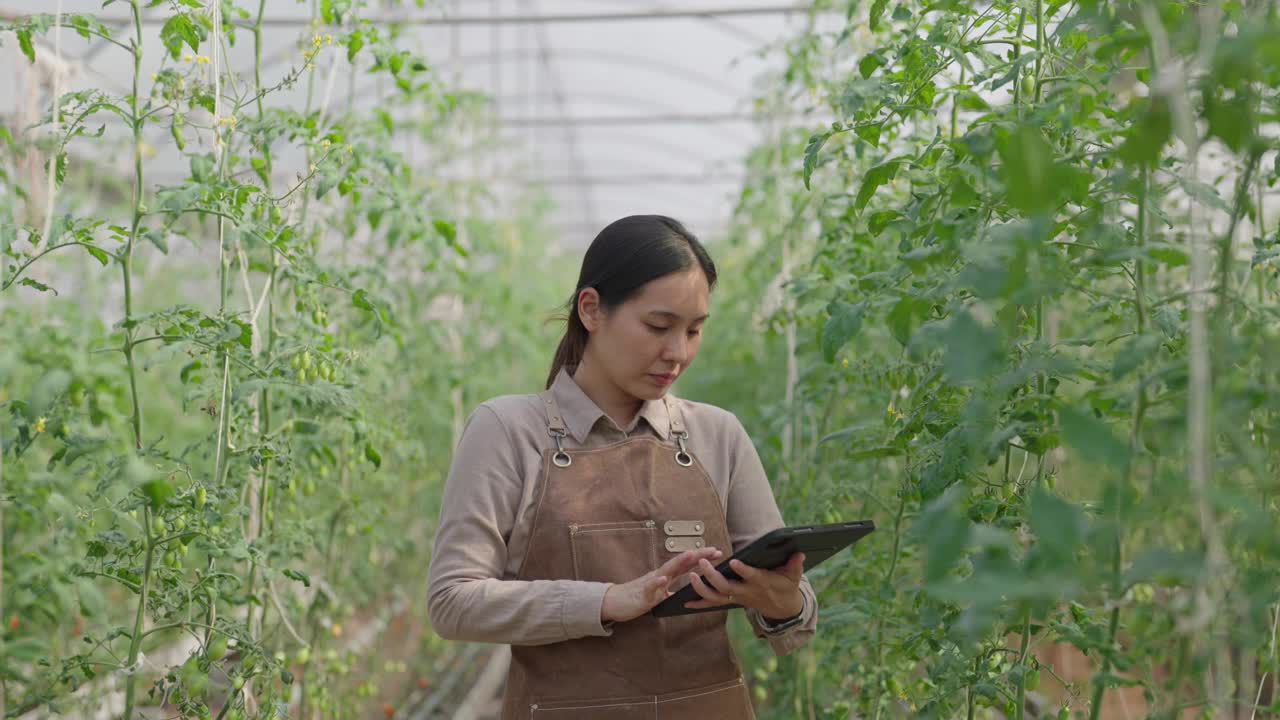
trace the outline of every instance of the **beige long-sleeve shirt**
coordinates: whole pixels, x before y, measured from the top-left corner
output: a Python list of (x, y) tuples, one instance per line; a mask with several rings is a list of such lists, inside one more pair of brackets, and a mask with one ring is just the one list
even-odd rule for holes
[[(429, 616), (434, 630), (446, 639), (521, 645), (547, 644), (588, 636), (609, 636), (612, 631), (601, 622), (601, 608), (607, 583), (566, 580), (515, 580), (530, 534), (544, 448), (553, 447), (542, 402), (536, 394), (503, 396), (483, 402), (467, 420), (447, 478), (428, 580)], [(715, 406), (677, 398), (689, 434), (688, 449), (704, 466), (723, 503), (734, 552), (784, 523), (761, 462), (748, 434), (734, 414)], [(550, 388), (560, 407), (569, 435), (564, 440), (566, 450), (597, 447), (635, 436), (670, 437), (670, 421), (663, 400), (647, 401), (626, 428), (619, 428), (579, 387), (567, 371), (561, 371)], [(776, 655), (783, 655), (807, 643), (816, 631), (817, 601), (807, 578), (800, 583), (806, 606), (800, 623), (776, 633), (766, 632), (767, 623), (753, 609), (746, 612), (756, 636), (768, 639)]]

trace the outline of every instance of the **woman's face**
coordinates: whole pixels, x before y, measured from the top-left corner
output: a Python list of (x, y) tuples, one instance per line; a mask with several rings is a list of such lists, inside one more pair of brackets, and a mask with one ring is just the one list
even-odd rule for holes
[(590, 334), (587, 352), (591, 362), (620, 390), (640, 400), (661, 398), (673, 383), (692, 363), (700, 347), (702, 327), (708, 316), (709, 287), (705, 274), (696, 266), (691, 270), (669, 274), (647, 282), (631, 299), (608, 311), (600, 305), (598, 293), (590, 287), (579, 294), (579, 314)]

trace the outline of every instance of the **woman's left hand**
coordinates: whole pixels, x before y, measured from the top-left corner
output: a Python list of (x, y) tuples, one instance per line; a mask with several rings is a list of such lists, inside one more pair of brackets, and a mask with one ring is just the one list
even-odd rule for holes
[(804, 557), (803, 553), (794, 553), (785, 565), (775, 570), (765, 570), (749, 566), (738, 560), (731, 560), (730, 567), (741, 577), (741, 581), (730, 580), (716, 570), (705, 558), (699, 563), (702, 576), (697, 573), (690, 573), (690, 582), (703, 600), (686, 603), (686, 608), (697, 609), (736, 604), (757, 610), (768, 620), (781, 620), (793, 617), (802, 611), (804, 603), (799, 584), (802, 577)]

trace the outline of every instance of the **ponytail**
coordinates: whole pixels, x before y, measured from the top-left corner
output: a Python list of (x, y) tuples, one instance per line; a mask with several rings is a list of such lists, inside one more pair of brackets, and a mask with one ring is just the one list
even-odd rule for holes
[(562, 368), (569, 368), (571, 372), (581, 363), (587, 343), (588, 333), (578, 314), (577, 307), (577, 292), (571, 300), (567, 317), (567, 328), (556, 350), (546, 383), (546, 388), (550, 388)]

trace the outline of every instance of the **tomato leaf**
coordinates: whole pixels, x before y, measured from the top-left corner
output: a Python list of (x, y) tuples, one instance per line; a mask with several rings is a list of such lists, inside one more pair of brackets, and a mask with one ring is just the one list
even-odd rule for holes
[(812, 172), (817, 163), (817, 157), (820, 150), (825, 143), (831, 136), (831, 132), (817, 133), (810, 137), (804, 152), (803, 167), (803, 181), (806, 189), (810, 189), (810, 180)]
[(1060, 422), (1066, 439), (1081, 455), (1082, 459), (1094, 459), (1112, 465), (1119, 465), (1126, 461), (1128, 450), (1124, 442), (1113, 434), (1107, 426), (1090, 412), (1085, 412), (1064, 404), (1058, 411)]
[(281, 571), (283, 575), (288, 578), (303, 583), (305, 587), (310, 587), (310, 580), (309, 575), (301, 571), (296, 570), (289, 568), (287, 568)]
[(147, 481), (141, 484), (140, 488), (150, 503), (153, 509), (160, 509), (174, 493), (174, 489), (171, 483), (166, 479), (162, 478), (158, 478)]
[(107, 252), (102, 249), (92, 245), (85, 244), (84, 246), (87, 251), (104, 266), (109, 265), (109, 257)]
[(898, 159), (893, 159), (869, 169), (864, 176), (855, 201), (855, 207), (858, 212), (862, 211), (880, 186), (891, 181), (897, 173), (898, 168), (902, 161)]
[(834, 361), (837, 352), (860, 330), (867, 305), (865, 301), (856, 305), (841, 301), (835, 301), (828, 306), (829, 318), (822, 329), (821, 344), (824, 358), (829, 363)]

